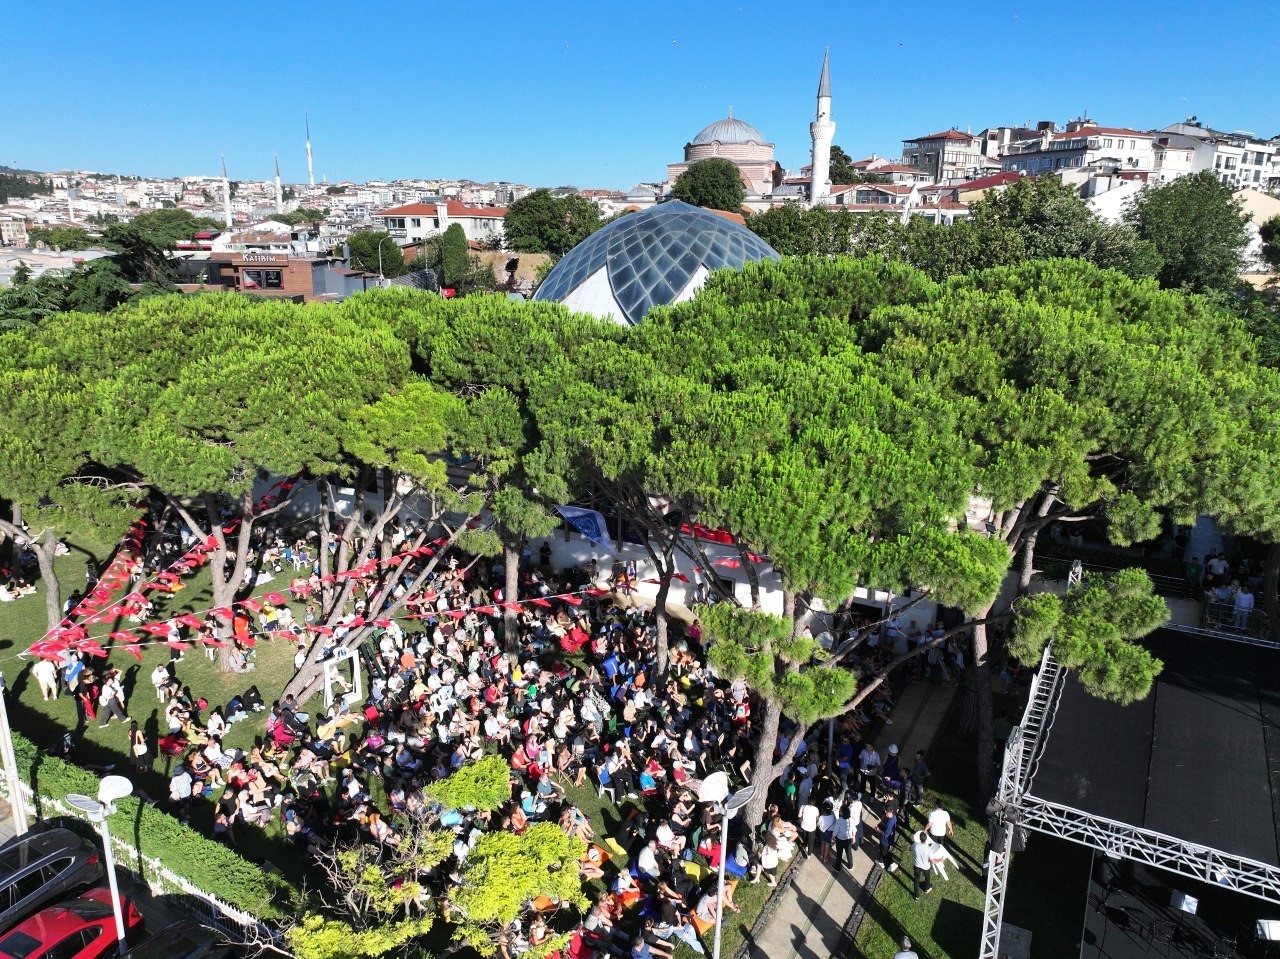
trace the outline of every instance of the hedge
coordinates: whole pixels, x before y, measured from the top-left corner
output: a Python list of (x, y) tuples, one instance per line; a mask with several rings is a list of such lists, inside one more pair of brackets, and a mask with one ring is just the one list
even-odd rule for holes
[[(230, 849), (197, 832), (167, 813), (133, 796), (117, 801), (117, 812), (109, 818), (112, 835), (136, 846), (143, 855), (159, 862), (172, 872), (183, 877), (200, 889), (234, 907), (262, 919), (278, 918), (285, 914), (274, 904), (277, 896), (292, 889), (287, 882), (265, 872)], [(67, 794), (74, 792), (96, 797), (100, 779), (94, 774), (60, 758), (41, 754), (33, 743), (14, 731), (12, 737), (19, 773), (41, 799), (64, 801)]]

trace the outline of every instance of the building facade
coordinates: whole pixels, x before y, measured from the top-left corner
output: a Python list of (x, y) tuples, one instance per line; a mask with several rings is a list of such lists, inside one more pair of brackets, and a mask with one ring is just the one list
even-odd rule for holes
[(491, 244), (502, 236), (504, 219), (508, 210), (500, 207), (470, 207), (454, 200), (434, 203), (415, 203), (383, 210), (372, 215), (376, 224), (395, 238), (401, 247), (415, 244), (429, 237), (441, 234), (453, 223), (461, 225), (468, 241), (478, 244)]
[(1086, 167), (1102, 168), (1149, 174), (1155, 170), (1154, 135), (1126, 128), (1099, 127), (1091, 119), (1070, 121), (1065, 132), (1055, 133), (1043, 128), (1034, 138), (1010, 144), (1001, 160), (1003, 170), (1035, 175)]
[(770, 194), (782, 181), (784, 171), (774, 156), (774, 144), (767, 141), (762, 133), (752, 125), (733, 116), (731, 109), (728, 116), (705, 127), (684, 146), (682, 161), (668, 165), (668, 185), (672, 185), (693, 164), (702, 160), (716, 158), (728, 160), (738, 168), (747, 193), (758, 196)]
[(981, 138), (953, 129), (903, 141), (903, 163), (928, 175), (930, 182), (939, 184), (964, 181), (982, 175), (986, 169), (984, 161), (983, 142)]
[(1261, 190), (1280, 188), (1280, 158), (1277, 139), (1264, 140), (1246, 132), (1227, 133), (1209, 128), (1192, 119), (1165, 127), (1157, 135), (1171, 147), (1182, 147), (1191, 151), (1191, 172), (1196, 173), (1211, 169), (1224, 183), (1233, 187)]

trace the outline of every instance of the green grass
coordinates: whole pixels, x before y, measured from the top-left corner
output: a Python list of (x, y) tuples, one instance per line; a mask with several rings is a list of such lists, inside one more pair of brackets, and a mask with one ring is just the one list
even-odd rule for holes
[[(152, 772), (138, 774), (130, 767), (127, 742), (128, 726), (117, 721), (102, 729), (96, 721), (79, 724), (74, 699), (65, 695), (47, 702), (42, 699), (37, 685), (30, 677), (31, 659), (21, 660), (16, 657), (47, 631), (43, 592), (0, 606), (0, 647), (4, 674), (10, 688), (9, 709), (12, 726), (45, 748), (58, 740), (64, 731), (74, 731), (77, 744), (73, 759), (77, 764), (99, 771), (110, 765), (133, 780), (137, 793), (159, 800), (166, 807), (170, 758), (158, 755)], [(222, 673), (199, 645), (194, 643), (175, 666), (178, 679), (198, 698), (205, 697), (213, 708), (256, 684), (269, 705), (292, 675), (293, 647), (279, 639), (257, 643), (256, 669), (248, 674)], [(141, 662), (124, 650), (112, 649), (110, 639), (101, 641), (111, 651), (108, 659), (88, 658), (99, 675), (108, 666), (119, 668), (124, 674), (128, 713), (146, 732), (154, 754), (164, 720), (149, 676), (157, 663), (169, 662), (170, 648), (161, 644), (145, 645), (155, 637), (142, 638)], [(274, 818), (265, 830), (241, 828), (239, 852), (254, 862), (271, 861), (290, 879), (301, 880), (306, 863)], [(210, 574), (207, 567), (185, 581), (189, 585), (171, 598), (157, 598), (156, 620), (176, 612), (204, 610), (212, 605)], [(81, 539), (73, 542), (72, 554), (55, 561), (64, 593), (84, 585), (84, 563), (91, 555), (102, 569), (111, 548), (105, 544)], [(265, 711), (231, 726), (223, 746), (248, 750), (265, 731)], [(212, 802), (197, 802), (193, 808), (192, 825), (207, 835), (212, 835)], [(124, 620), (117, 624), (85, 624), (92, 637), (135, 625)], [(299, 620), (303, 609), (294, 603)]]
[(884, 873), (855, 938), (856, 954), (871, 959), (888, 959), (893, 956), (903, 935), (910, 936), (921, 959), (969, 959), (976, 953), (981, 934), (985, 881), (980, 864), (988, 830), (971, 805), (971, 797), (976, 794), (976, 771), (971, 744), (949, 729), (934, 746), (928, 801), (939, 798), (954, 820), (955, 838), (952, 850), (960, 864), (958, 869), (948, 864), (949, 882), (934, 876), (933, 891), (914, 902), (910, 853), (905, 842), (921, 824), (915, 819), (896, 847), (901, 868), (894, 873)]

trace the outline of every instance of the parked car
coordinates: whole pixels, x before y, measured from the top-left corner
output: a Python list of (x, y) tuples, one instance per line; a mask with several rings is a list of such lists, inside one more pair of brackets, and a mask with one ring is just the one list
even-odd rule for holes
[[(0, 939), (0, 956), (4, 959), (98, 959), (114, 952), (118, 944), (110, 890), (105, 887), (97, 887), (84, 893), (82, 897), (47, 907), (18, 925)], [(143, 932), (144, 920), (134, 903), (126, 897), (120, 896), (127, 941), (133, 940)]]
[(211, 933), (193, 926), (174, 925), (149, 936), (130, 949), (121, 959), (228, 959), (237, 954), (235, 948), (227, 944), (218, 944)]
[(101, 880), (105, 874), (99, 851), (92, 843), (69, 830), (59, 828), (17, 836), (0, 848), (0, 931), (8, 929), (40, 908)]

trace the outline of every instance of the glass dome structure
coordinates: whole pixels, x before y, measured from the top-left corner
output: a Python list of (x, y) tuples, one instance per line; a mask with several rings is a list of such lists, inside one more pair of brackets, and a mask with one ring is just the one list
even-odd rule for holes
[(673, 200), (622, 217), (598, 230), (563, 257), (538, 288), (534, 300), (560, 302), (574, 310), (616, 320), (627, 325), (637, 325), (652, 307), (688, 300), (700, 288), (710, 272), (722, 268), (737, 268), (748, 262), (780, 257), (769, 245), (745, 227), (718, 213)]

